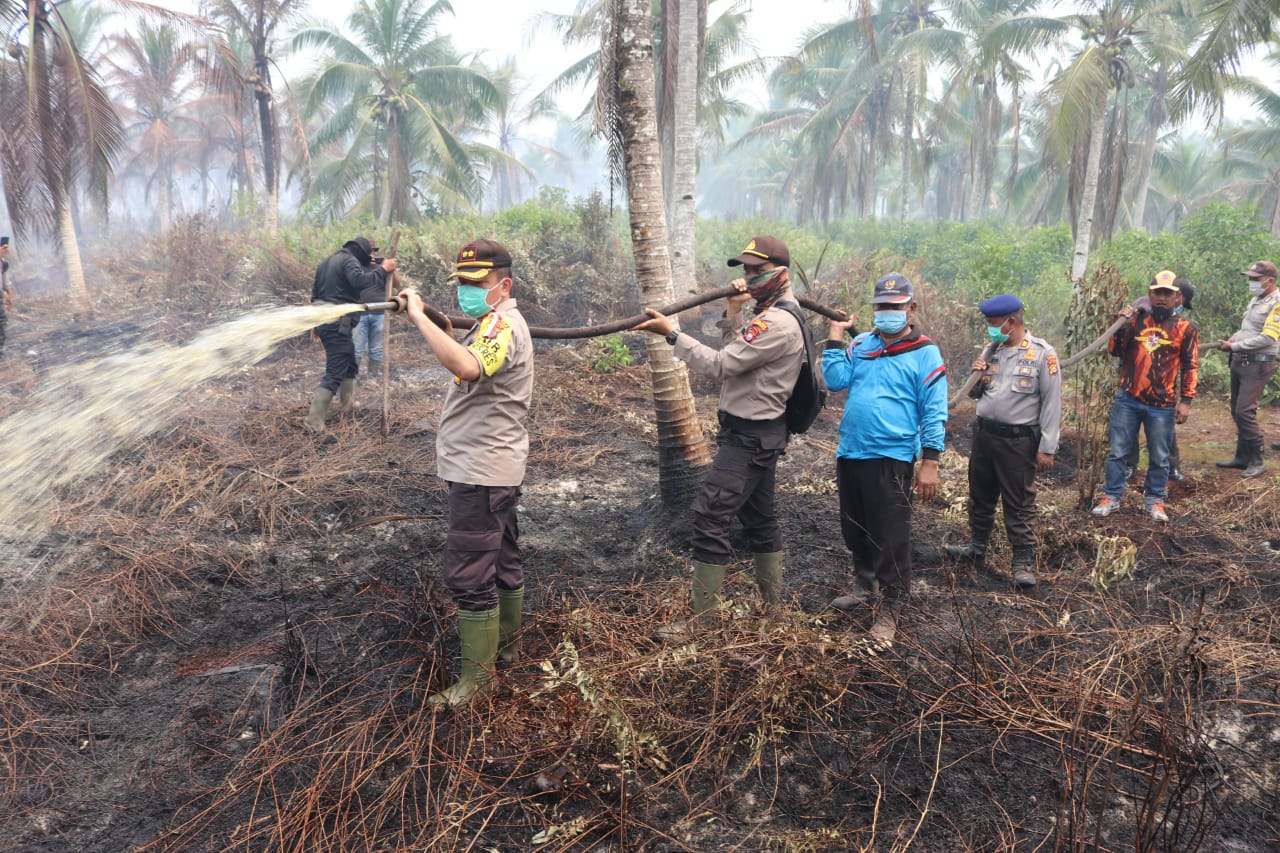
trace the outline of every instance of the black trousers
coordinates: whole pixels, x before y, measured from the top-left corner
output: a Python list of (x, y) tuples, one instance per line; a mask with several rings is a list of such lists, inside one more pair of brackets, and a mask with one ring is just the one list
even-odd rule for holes
[(448, 507), (448, 533), (441, 568), (442, 580), (461, 610), (486, 611), (498, 606), (497, 587), (516, 590), (524, 585), (524, 572), (518, 541), (519, 534), (517, 512), (521, 488), (450, 483)]
[(1264, 434), (1257, 421), (1257, 409), (1264, 390), (1280, 363), (1275, 360), (1261, 362), (1245, 360), (1241, 354), (1236, 353), (1231, 356), (1230, 381), (1230, 407), (1239, 440), (1249, 444), (1261, 445), (1264, 441)]
[(337, 321), (316, 327), (316, 332), (322, 343), (325, 351), (325, 374), (319, 385), (336, 395), (344, 379), (354, 379), (358, 372), (358, 363), (355, 353), (352, 331), (353, 320), (348, 316)]
[(909, 592), (911, 569), (910, 529), (912, 508), (910, 490), (914, 464), (886, 458), (856, 459), (837, 458), (837, 481), (839, 497), (841, 530), (845, 544), (852, 553), (855, 574), (861, 587), (870, 590), (875, 579), (886, 598), (901, 598)]
[(1014, 549), (1033, 549), (1035, 545), (1036, 504), (1035, 475), (1039, 437), (1034, 435), (1010, 437), (995, 434), (975, 427), (968, 469), (969, 495), (967, 505), (972, 542), (986, 543), (993, 529), (997, 502), (1003, 501), (1005, 525), (1009, 542)]
[(752, 553), (769, 553), (783, 550), (783, 542), (775, 500), (776, 464), (786, 445), (785, 423), (743, 421), (721, 413), (721, 428), (717, 435), (718, 449), (702, 490), (692, 504), (694, 520), (691, 542), (692, 555), (695, 560), (714, 565), (728, 565), (735, 558), (729, 535), (734, 517), (741, 521), (746, 541)]

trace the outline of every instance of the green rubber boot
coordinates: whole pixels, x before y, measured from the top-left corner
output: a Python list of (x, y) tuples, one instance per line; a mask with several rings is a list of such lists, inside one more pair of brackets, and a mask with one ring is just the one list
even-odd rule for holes
[(498, 655), (504, 663), (518, 663), (520, 656), (520, 641), (514, 637), (522, 625), (522, 609), (525, 590), (523, 586), (513, 590), (498, 589), (499, 646)]
[(715, 609), (720, 602), (719, 593), (728, 566), (708, 564), (693, 560), (693, 576), (690, 608), (696, 622), (704, 614)]
[(355, 379), (351, 378), (342, 380), (339, 390), (338, 395), (339, 410), (344, 412), (350, 409), (352, 404), (355, 386)]
[(324, 423), (331, 402), (333, 398), (333, 393), (325, 388), (318, 388), (314, 394), (308, 415), (304, 419), (304, 424), (306, 428), (315, 433), (322, 433), (325, 429)]
[(654, 634), (659, 640), (671, 642), (687, 642), (691, 640), (695, 629), (704, 626), (710, 621), (709, 617), (720, 603), (719, 593), (728, 566), (709, 564), (692, 560), (693, 574), (690, 597), (690, 607), (691, 615), (690, 619), (660, 626)]
[(485, 611), (459, 611), (457, 615), (457, 626), (461, 647), (460, 678), (456, 683), (427, 699), (430, 704), (458, 708), (466, 705), (474, 699), (490, 694), (496, 687), (492, 670), (497, 652), (499, 628), (499, 609), (495, 608)]
[(367, 375), (371, 382), (378, 383), (382, 382), (383, 364), (382, 360), (375, 360), (371, 358), (368, 360)]
[(781, 593), (783, 573), (783, 565), (784, 551), (753, 554), (754, 576), (762, 599), (763, 607), (766, 612), (776, 610), (781, 604)]

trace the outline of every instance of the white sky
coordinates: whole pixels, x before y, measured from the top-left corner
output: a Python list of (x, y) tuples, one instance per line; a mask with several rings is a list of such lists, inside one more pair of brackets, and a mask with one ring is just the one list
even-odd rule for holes
[[(572, 15), (579, 0), (450, 0), (454, 13), (451, 19), (446, 16), (442, 29), (453, 36), (455, 45), (462, 50), (486, 49), (487, 58), (495, 64), (510, 55), (516, 56), (519, 72), (528, 80), (530, 90), (536, 92), (582, 54), (568, 52), (556, 35), (543, 28), (535, 37), (532, 33), (534, 18), (539, 11)], [(834, 20), (850, 7), (849, 0), (740, 0), (749, 15), (748, 34), (760, 54), (781, 55), (790, 52), (805, 29), (815, 24)], [(356, 4), (352, 2), (332, 3), (309, 0), (304, 14), (336, 23), (344, 22)], [(154, 5), (190, 13), (197, 11), (198, 0), (150, 0)], [(729, 6), (727, 0), (716, 0), (710, 9), (713, 16)], [(762, 97), (756, 107), (762, 108), (766, 105)]]

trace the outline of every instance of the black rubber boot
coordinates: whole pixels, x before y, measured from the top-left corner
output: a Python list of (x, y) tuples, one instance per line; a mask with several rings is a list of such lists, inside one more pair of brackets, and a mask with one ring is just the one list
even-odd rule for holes
[(1260, 441), (1249, 444), (1246, 449), (1249, 465), (1241, 472), (1241, 478), (1254, 478), (1264, 473), (1265, 469), (1265, 465), (1263, 455), (1263, 443)]
[(980, 570), (985, 567), (985, 558), (986, 544), (975, 541), (971, 541), (963, 546), (948, 545), (944, 546), (945, 553), (959, 565), (971, 566)]
[(1027, 590), (1033, 589), (1038, 583), (1034, 572), (1035, 558), (1034, 549), (1015, 548), (1012, 559), (1011, 572), (1014, 582), (1020, 589)]
[(1215, 466), (1220, 468), (1235, 469), (1244, 469), (1248, 467), (1249, 461), (1245, 442), (1241, 439), (1237, 439), (1235, 455), (1231, 460), (1223, 462), (1216, 462)]

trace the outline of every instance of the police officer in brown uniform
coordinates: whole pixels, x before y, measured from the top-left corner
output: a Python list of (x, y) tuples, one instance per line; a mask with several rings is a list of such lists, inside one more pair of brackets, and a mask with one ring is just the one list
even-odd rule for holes
[(1013, 552), (1011, 571), (1016, 585), (1027, 590), (1036, 585), (1035, 567), (1036, 473), (1050, 470), (1058, 447), (1061, 422), (1061, 378), (1057, 352), (1046, 341), (1030, 334), (1025, 327), (1022, 302), (1012, 294), (1004, 294), (984, 300), (978, 308), (985, 318), (990, 339), (998, 344), (990, 362), (978, 359), (972, 367), (984, 373), (970, 394), (979, 401), (968, 470), (970, 542), (964, 546), (945, 546), (948, 554), (959, 561), (982, 567), (993, 526), (997, 501), (1003, 502), (1006, 532)]
[(428, 700), (434, 704), (462, 705), (493, 688), (492, 668), (498, 655), (510, 663), (519, 657), (514, 635), (521, 625), (525, 579), (518, 540), (517, 508), (526, 467), (529, 441), (525, 423), (531, 402), (534, 382), (533, 349), (528, 328), (512, 296), (511, 254), (492, 240), (476, 240), (460, 249), (452, 277), (458, 280), (459, 306), (477, 321), (460, 343), (426, 317), (420, 297), (412, 290), (399, 294), (411, 319), (444, 367), (455, 375), (444, 396), (436, 447), (438, 475), (449, 484), (448, 534), (441, 565), (442, 579), (458, 606), (457, 622), (461, 646), (461, 676), (458, 682)]
[[(634, 328), (662, 335), (675, 347), (675, 354), (697, 372), (723, 381), (719, 404), (718, 450), (702, 491), (693, 503), (694, 528), (691, 540), (693, 563), (691, 607), (695, 620), (714, 608), (733, 552), (729, 532), (734, 516), (742, 522), (745, 538), (753, 555), (755, 579), (766, 610), (779, 604), (783, 570), (783, 541), (775, 500), (776, 463), (789, 441), (784, 412), (805, 358), (802, 327), (785, 306), (800, 310), (789, 288), (789, 251), (781, 239), (761, 235), (750, 240), (742, 252), (726, 263), (744, 268), (745, 278), (733, 281), (741, 293), (727, 298), (725, 316), (718, 322), (723, 346), (718, 351), (675, 329), (670, 319), (651, 309), (645, 309), (651, 318)], [(742, 317), (743, 304), (754, 298), (755, 308), (751, 318)]]
[(1218, 342), (1219, 349), (1230, 353), (1230, 397), (1231, 413), (1237, 429), (1236, 455), (1229, 461), (1216, 463), (1217, 467), (1242, 469), (1241, 477), (1251, 478), (1262, 474), (1265, 467), (1262, 455), (1265, 437), (1257, 421), (1257, 408), (1265, 388), (1277, 368), (1277, 357), (1280, 352), (1280, 293), (1277, 289), (1277, 266), (1269, 261), (1261, 260), (1252, 264), (1243, 274), (1248, 280), (1251, 299), (1243, 316), (1240, 329), (1228, 339)]

